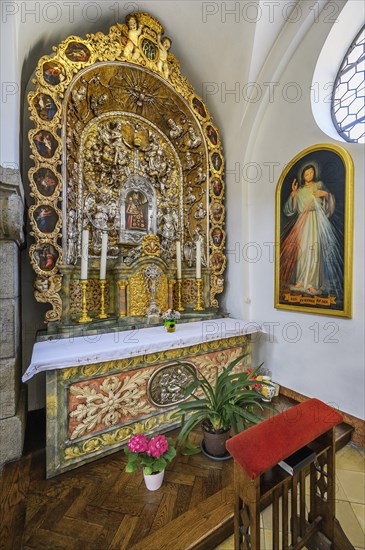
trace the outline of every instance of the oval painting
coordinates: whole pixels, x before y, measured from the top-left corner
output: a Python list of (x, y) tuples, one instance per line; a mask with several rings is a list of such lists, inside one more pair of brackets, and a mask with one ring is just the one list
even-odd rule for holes
[(213, 193), (216, 197), (219, 197), (221, 195), (223, 188), (223, 184), (220, 178), (219, 177), (215, 177), (213, 178), (212, 178), (211, 182)]
[(59, 84), (64, 81), (66, 77), (63, 66), (59, 62), (53, 61), (48, 61), (43, 64), (43, 78), (47, 83), (55, 86)]
[(212, 240), (214, 245), (216, 246), (220, 246), (223, 240), (223, 235), (224, 237), (223, 230), (220, 228), (214, 228), (212, 231)]
[(56, 176), (53, 171), (47, 168), (40, 168), (33, 174), (33, 179), (38, 190), (42, 195), (47, 196), (51, 196), (54, 192), (58, 184), (58, 180)]
[(206, 118), (207, 114), (205, 108), (203, 104), (197, 97), (193, 97), (192, 102), (192, 104), (194, 109), (201, 117)]
[(54, 117), (57, 111), (57, 107), (53, 99), (50, 95), (42, 93), (38, 93), (33, 100), (33, 104), (36, 110), (39, 117), (40, 118), (45, 121), (51, 121)]
[(220, 154), (216, 152), (214, 152), (211, 157), (211, 160), (213, 167), (215, 171), (219, 171), (221, 168), (223, 163), (222, 158)]
[(33, 140), (38, 152), (41, 156), (45, 158), (49, 158), (53, 157), (58, 145), (58, 143), (53, 134), (45, 130), (41, 130), (34, 135)]
[(40, 244), (34, 251), (34, 258), (36, 263), (41, 270), (47, 272), (52, 271), (54, 268), (58, 259), (59, 255), (56, 249), (52, 245), (48, 244)]
[(209, 140), (213, 146), (217, 146), (218, 144), (218, 136), (217, 132), (214, 128), (213, 126), (209, 125), (206, 128), (206, 134)]
[(87, 46), (79, 42), (73, 41), (68, 44), (65, 54), (68, 59), (73, 62), (87, 62), (91, 55), (91, 53)]
[(55, 228), (59, 218), (58, 215), (52, 206), (46, 205), (43, 204), (36, 208), (33, 214), (34, 219), (37, 225), (38, 229), (44, 233), (52, 233)]
[(220, 203), (216, 202), (212, 205), (212, 215), (215, 222), (219, 223), (221, 220), (223, 215), (224, 209), (222, 205)]
[(223, 269), (224, 265), (224, 257), (220, 252), (216, 252), (218, 253), (213, 254), (211, 258), (211, 263), (212, 267), (215, 271), (219, 272)]

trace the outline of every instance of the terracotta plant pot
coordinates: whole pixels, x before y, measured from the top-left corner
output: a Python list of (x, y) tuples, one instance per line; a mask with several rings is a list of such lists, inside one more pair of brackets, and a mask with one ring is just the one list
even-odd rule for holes
[(227, 452), (226, 446), (226, 442), (230, 436), (230, 429), (217, 433), (207, 431), (203, 428), (204, 439), (203, 441), (205, 450), (208, 454), (213, 456), (220, 457), (224, 456)]

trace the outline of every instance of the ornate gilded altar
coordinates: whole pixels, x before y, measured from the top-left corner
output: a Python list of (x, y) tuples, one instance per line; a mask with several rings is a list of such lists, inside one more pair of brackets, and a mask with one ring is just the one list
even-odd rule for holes
[[(28, 209), (34, 242), (30, 249), (30, 259), (36, 275), (34, 283), (36, 300), (52, 305), (44, 319), (56, 330), (75, 325), (80, 319), (84, 305), (92, 319), (98, 319), (98, 323), (117, 321), (119, 326), (151, 317), (168, 308), (180, 308), (187, 316), (196, 309), (196, 315), (213, 314), (219, 309), (218, 296), (224, 289), (225, 254), (223, 156), (219, 134), (204, 103), (181, 73), (179, 63), (170, 51), (171, 43), (159, 21), (146, 13), (135, 13), (128, 17), (125, 24), (115, 24), (106, 36), (101, 32), (81, 38), (73, 35), (54, 48), (54, 53), (41, 58), (36, 68), (35, 89), (28, 95), (29, 107), (35, 127), (28, 133), (34, 166), (28, 171), (34, 204)], [(87, 230), (88, 268), (87, 283), (81, 285), (82, 233)], [(101, 286), (99, 273), (103, 234), (107, 234), (107, 264), (105, 280)], [(177, 242), (181, 248), (182, 275), (177, 284)], [(202, 275), (198, 277), (197, 255), (198, 243)]]

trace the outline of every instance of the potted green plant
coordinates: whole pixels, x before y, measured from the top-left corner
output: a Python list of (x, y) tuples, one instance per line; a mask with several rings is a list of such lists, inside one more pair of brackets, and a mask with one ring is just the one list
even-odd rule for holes
[(251, 424), (256, 424), (264, 419), (259, 412), (266, 408), (273, 408), (262, 403), (262, 394), (253, 387), (258, 384), (255, 375), (262, 365), (248, 372), (233, 372), (234, 368), (246, 355), (237, 358), (225, 369), (221, 370), (217, 368), (214, 382), (210, 382), (202, 373), (198, 373), (191, 367), (184, 365), (189, 369), (194, 380), (184, 391), (185, 398), (191, 396), (191, 400), (180, 403), (177, 411), (173, 414), (173, 418), (181, 417), (182, 421), (181, 429), (176, 442), (181, 446), (184, 454), (193, 454), (201, 450), (191, 445), (189, 438), (191, 431), (200, 424), (203, 430), (203, 449), (209, 455), (219, 457), (226, 454), (225, 442), (230, 436), (231, 428), (236, 434), (246, 428)]

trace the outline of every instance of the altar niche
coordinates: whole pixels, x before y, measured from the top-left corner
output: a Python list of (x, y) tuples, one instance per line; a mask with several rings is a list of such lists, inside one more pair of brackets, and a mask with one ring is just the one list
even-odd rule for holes
[(226, 260), (224, 253), (224, 160), (219, 133), (204, 103), (181, 73), (179, 63), (171, 52), (172, 40), (166, 37), (159, 21), (147, 13), (135, 13), (123, 24), (114, 25), (106, 36), (101, 33), (88, 35), (86, 40), (72, 35), (55, 48), (55, 53), (41, 58), (36, 71), (35, 90), (29, 94), (29, 107), (35, 128), (28, 133), (34, 167), (28, 172), (35, 203), (29, 211), (35, 241), (30, 250), (31, 263), (36, 273), (35, 296), (39, 302), (47, 302), (53, 307), (44, 316), (51, 330), (62, 332), (90, 320), (106, 327), (149, 322), (152, 307), (157, 322), (157, 311), (167, 306), (180, 309), (183, 317), (201, 318), (219, 311), (218, 295), (223, 291)]

